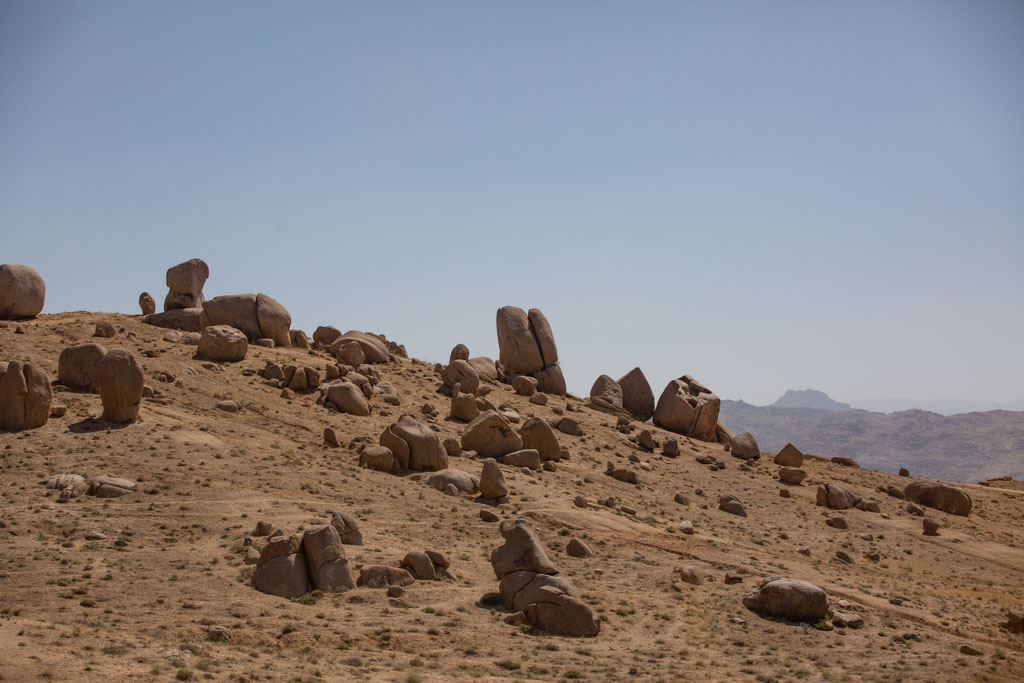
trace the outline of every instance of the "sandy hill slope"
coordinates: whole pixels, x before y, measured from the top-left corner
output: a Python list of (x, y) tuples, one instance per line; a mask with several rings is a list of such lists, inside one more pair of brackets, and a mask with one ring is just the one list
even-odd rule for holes
[(852, 457), (863, 466), (895, 472), (904, 467), (922, 475), (957, 481), (976, 481), (999, 476), (1012, 476), (1017, 479), (1024, 478), (1024, 413), (1011, 411), (976, 412), (946, 416), (919, 410), (912, 410), (886, 414), (857, 410), (841, 411), (770, 406), (754, 406), (741, 401), (722, 401), (721, 420), (735, 431), (750, 431), (755, 434), (762, 448), (773, 452), (790, 441), (811, 452)]
[[(808, 458), (804, 485), (781, 487), (770, 455), (745, 468), (720, 445), (680, 439), (680, 457), (641, 451), (608, 415), (585, 408), (577, 398), (554, 398), (542, 408), (500, 384), (488, 398), (522, 415), (550, 418), (572, 406), (583, 436), (557, 435), (572, 457), (549, 472), (502, 466), (511, 491), (509, 503), (494, 508), (434, 490), (418, 475), (397, 476), (359, 468), (357, 450), (407, 411), (445, 437), (459, 437), (464, 425), (450, 420), (433, 367), (406, 358), (376, 367), (402, 398), (398, 408), (373, 400), (368, 418), (335, 413), (317, 405), (315, 391), (288, 400), (253, 373), (270, 360), (321, 368), (334, 361), (321, 352), (252, 346), (243, 362), (216, 365), (192, 359), (195, 347), (163, 341), (165, 332), (123, 315), (68, 313), (0, 325), (0, 359), (33, 361), (55, 379), (59, 352), (67, 345), (89, 341), (96, 321), (111, 321), (118, 334), (102, 344), (132, 350), (157, 396), (143, 401), (139, 422), (121, 427), (101, 422), (99, 395), (60, 391), (53, 399), (68, 410), (41, 428), (0, 436), (0, 680), (26, 680), (380, 680), (391, 681), (506, 680), (1019, 680), (1024, 664), (1021, 637), (1003, 629), (1007, 609), (1024, 607), (1024, 491), (963, 484), (975, 502), (969, 518), (928, 510), (943, 526), (938, 536), (923, 536), (921, 518), (906, 512), (907, 503), (879, 492), (878, 487), (907, 485), (909, 479)], [(290, 532), (326, 522), (340, 509), (359, 519), (365, 544), (345, 547), (351, 566), (396, 563), (409, 551), (432, 549), (447, 555), (456, 580), (417, 581), (396, 597), (369, 587), (325, 595), (313, 604), (265, 595), (251, 588), (246, 542), (260, 521)], [(496, 523), (481, 520), (481, 509), (528, 520), (556, 566), (602, 623), (598, 637), (564, 638), (505, 623), (503, 611), (476, 605), (483, 594), (498, 589), (489, 551), (503, 542)], [(824, 629), (765, 618), (743, 607), (742, 598), (768, 574), (806, 580), (826, 590), (832, 606), (861, 614), (865, 627)], [(120, 476), (138, 482), (138, 491), (118, 499), (81, 496), (64, 503), (38, 482), (56, 473)], [(816, 507), (816, 484), (837, 483), (878, 501), (881, 513)], [(722, 494), (734, 494), (746, 506), (747, 518), (717, 509)], [(637, 472), (639, 486), (605, 476), (606, 462)], [(564, 549), (574, 535), (594, 549), (590, 558), (570, 557)], [(699, 567), (706, 579), (700, 586), (680, 581), (680, 568)], [(324, 427), (335, 427), (345, 446), (331, 449), (323, 444)], [(451, 456), (449, 466), (480, 474), (480, 462)], [(207, 639), (213, 625), (231, 629), (226, 643)], [(241, 404), (236, 414), (215, 407), (226, 398)], [(849, 529), (827, 527), (825, 519), (842, 515)], [(434, 419), (420, 411), (426, 402), (441, 411)], [(651, 427), (659, 444), (675, 435)], [(694, 534), (680, 532), (682, 521), (691, 521)]]

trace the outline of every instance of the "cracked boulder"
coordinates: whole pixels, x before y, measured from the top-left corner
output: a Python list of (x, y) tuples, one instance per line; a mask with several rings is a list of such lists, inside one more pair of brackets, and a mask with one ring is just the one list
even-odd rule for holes
[(721, 400), (690, 375), (685, 375), (669, 382), (659, 399), (653, 415), (654, 424), (670, 431), (705, 441), (717, 441), (716, 431)]
[(291, 347), (291, 337), (290, 333), (291, 317), (287, 310), (277, 301), (263, 293), (250, 294), (223, 295), (202, 303), (201, 326), (226, 325), (240, 330), (248, 340), (254, 342), (258, 339), (272, 339), (277, 347)]
[(528, 312), (514, 306), (505, 306), (497, 310), (496, 322), (499, 350), (499, 361), (511, 379), (518, 375), (529, 375), (538, 380), (538, 391), (563, 396), (566, 390), (565, 383), (558, 361), (558, 355), (551, 328), (546, 318), (539, 309), (532, 309)]
[(439, 471), (447, 468), (448, 464), (446, 452), (439, 437), (427, 426), (419, 422), (410, 415), (401, 415), (398, 421), (386, 428), (379, 439), (380, 445), (390, 449), (402, 470), (426, 471)]
[(522, 438), (513, 430), (510, 423), (502, 416), (494, 410), (488, 410), (480, 415), (466, 426), (461, 437), (461, 446), (463, 450), (472, 450), (477, 452), (480, 457), (487, 458), (491, 457), (498, 458), (507, 454), (524, 448)]
[(32, 364), (15, 361), (9, 363), (0, 361), (0, 430), (19, 431), (41, 427), (47, 423), (50, 414), (52, 395), (48, 377), (42, 369)]

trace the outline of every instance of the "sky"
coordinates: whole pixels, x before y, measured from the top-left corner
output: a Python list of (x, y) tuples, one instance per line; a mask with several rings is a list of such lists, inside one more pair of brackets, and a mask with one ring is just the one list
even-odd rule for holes
[(497, 356), (495, 310), (506, 304), (543, 309), (552, 326), (570, 391), (586, 396), (594, 379), (642, 367), (657, 394), (671, 378), (691, 373), (722, 397), (769, 404), (788, 389), (817, 388), (842, 401), (897, 396), (1005, 401), (1024, 397), (1024, 3), (1014, 0), (625, 2), (416, 2), (0, 0), (0, 262), (30, 264), (47, 280), (46, 314), (79, 309), (136, 314), (143, 289), (162, 303), (166, 268), (196, 256), (211, 266), (205, 296), (262, 291), (280, 301), (308, 334), (320, 324), (385, 333), (421, 359), (446, 362), (452, 345), (465, 342), (473, 355)]

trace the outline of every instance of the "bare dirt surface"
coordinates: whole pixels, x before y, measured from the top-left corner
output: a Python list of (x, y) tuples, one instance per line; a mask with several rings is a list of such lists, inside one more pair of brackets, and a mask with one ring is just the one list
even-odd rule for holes
[[(315, 404), (316, 391), (288, 400), (253, 373), (269, 360), (321, 368), (334, 361), (322, 352), (251, 346), (245, 361), (210, 365), (192, 358), (196, 347), (162, 341), (166, 332), (120, 314), (64, 313), (0, 327), (0, 359), (33, 361), (56, 380), (58, 354), (67, 345), (91, 341), (135, 352), (157, 397), (143, 401), (139, 422), (122, 427), (100, 422), (100, 396), (67, 391), (53, 395), (68, 411), (39, 429), (0, 435), (0, 680), (264, 680), (268, 681), (369, 680), (404, 681), (493, 680), (1022, 680), (1024, 641), (1003, 628), (1006, 607), (1024, 608), (1024, 490), (961, 484), (975, 500), (969, 518), (928, 510), (943, 526), (939, 536), (922, 536), (921, 518), (906, 513), (906, 503), (876, 491), (882, 485), (906, 486), (908, 478), (808, 459), (803, 486), (783, 486), (768, 455), (746, 470), (722, 446), (680, 438), (680, 458), (642, 451), (615, 428), (615, 418), (586, 408), (577, 398), (554, 398), (543, 408), (501, 385), (487, 398), (514, 406), (520, 416), (551, 418), (571, 405), (585, 435), (557, 435), (572, 455), (552, 472), (502, 467), (511, 489), (510, 503), (494, 509), (432, 489), (421, 475), (395, 476), (358, 468), (357, 438), (371, 443), (405, 411), (433, 427), (442, 438), (461, 435), (463, 424), (451, 420), (432, 365), (403, 359), (376, 368), (397, 388), (403, 405), (391, 408), (374, 398), (369, 418), (338, 414)], [(398, 599), (369, 587), (325, 596), (311, 605), (266, 595), (250, 587), (245, 542), (260, 520), (289, 532), (328, 522), (334, 510), (344, 510), (361, 520), (364, 546), (345, 546), (351, 565), (396, 563), (410, 550), (445, 552), (457, 581), (417, 581)], [(481, 521), (481, 509), (528, 520), (560, 570), (603, 623), (596, 638), (558, 637), (503, 623), (504, 612), (475, 606), (482, 594), (498, 589), (488, 554), (502, 541), (497, 524)], [(768, 574), (807, 580), (825, 589), (833, 609), (841, 599), (865, 619), (865, 627), (828, 630), (764, 618), (742, 607), (741, 598)], [(39, 480), (56, 473), (109, 474), (138, 481), (138, 492), (114, 500), (82, 496), (62, 504)], [(853, 509), (837, 513), (815, 505), (816, 484), (836, 482), (879, 501), (883, 515)], [(607, 461), (638, 471), (639, 487), (604, 475)], [(722, 494), (735, 494), (746, 506), (748, 518), (726, 514), (716, 504)], [(572, 535), (584, 539), (596, 553), (589, 559), (570, 558), (564, 550)], [(708, 580), (702, 585), (680, 584), (677, 571), (688, 564), (702, 568)], [(113, 323), (117, 337), (97, 340), (89, 335), (101, 319)], [(480, 474), (477, 460), (451, 456), (448, 466)], [(337, 428), (346, 448), (324, 447), (325, 426)], [(229, 643), (206, 640), (214, 624), (231, 629)], [(224, 398), (238, 401), (242, 411), (228, 414), (214, 406)], [(695, 459), (707, 454), (726, 464), (715, 472)], [(826, 517), (844, 515), (848, 531), (825, 526)], [(441, 410), (436, 420), (420, 412), (425, 402)], [(659, 443), (675, 436), (648, 425)], [(725, 584), (726, 571), (740, 573), (742, 583)], [(693, 521), (694, 535), (679, 533), (682, 520)], [(596, 503), (610, 496), (622, 505), (616, 510)], [(836, 550), (846, 550), (855, 563), (837, 561)], [(580, 493), (591, 503), (585, 510), (572, 502)], [(166, 372), (181, 383), (159, 381)]]

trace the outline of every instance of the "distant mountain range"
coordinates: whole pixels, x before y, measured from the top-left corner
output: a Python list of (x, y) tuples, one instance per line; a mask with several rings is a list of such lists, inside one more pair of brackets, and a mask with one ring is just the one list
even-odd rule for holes
[(1024, 399), (1019, 399), (1003, 403), (992, 401), (975, 401), (959, 399), (947, 399), (921, 400), (909, 398), (883, 398), (862, 400), (850, 402), (853, 408), (877, 412), (889, 413), (915, 409), (924, 410), (944, 415), (950, 415), (973, 412), (980, 412), (997, 410), (1018, 411), (1024, 411)]
[(1024, 411), (1024, 398), (1004, 403), (992, 401), (975, 401), (950, 398), (946, 399), (924, 400), (909, 398), (890, 398), (868, 399), (843, 403), (836, 401), (822, 391), (806, 389), (804, 390), (789, 390), (772, 405), (776, 407), (799, 408), (813, 408), (827, 410), (844, 410), (857, 409), (875, 412), (890, 413), (908, 410), (923, 410), (944, 415), (1000, 410), (1017, 411)]
[(959, 414), (946, 416), (922, 410), (908, 410), (887, 414), (862, 410), (834, 401), (821, 391), (789, 391), (773, 406), (756, 406), (740, 401), (723, 400), (719, 420), (736, 433), (748, 431), (754, 434), (762, 451), (775, 453), (789, 441), (805, 452), (831, 456), (841, 455), (854, 458), (863, 466), (894, 473), (905, 466), (912, 474), (956, 481), (979, 481), (1001, 476), (1024, 479), (1024, 412), (997, 410)]

